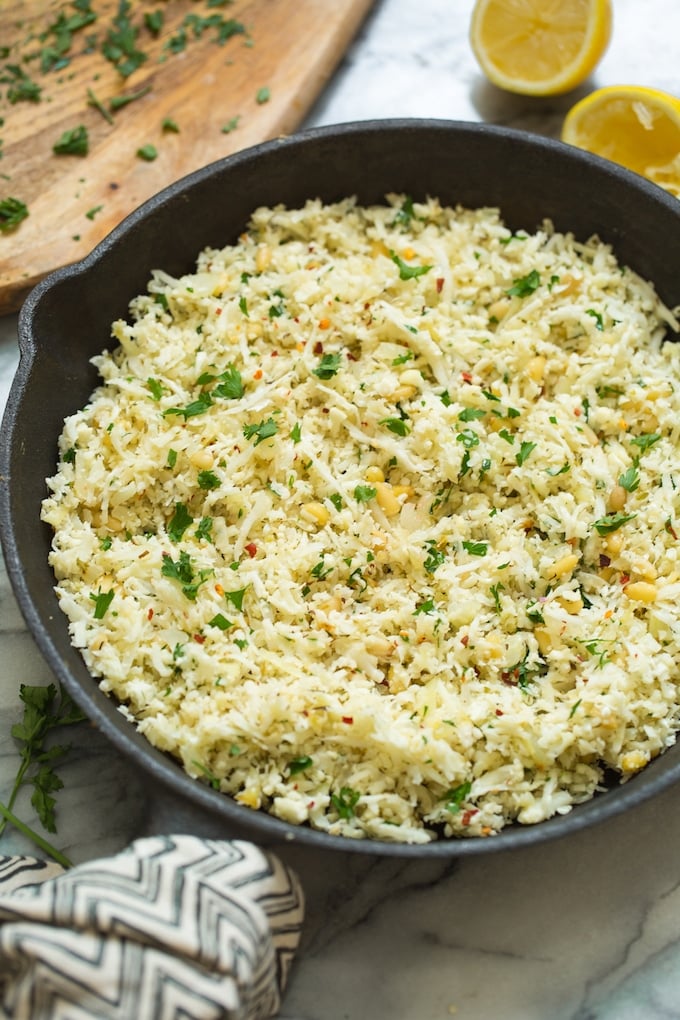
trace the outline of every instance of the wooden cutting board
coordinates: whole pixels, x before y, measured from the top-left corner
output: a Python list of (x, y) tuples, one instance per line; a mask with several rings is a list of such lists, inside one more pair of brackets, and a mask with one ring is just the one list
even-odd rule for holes
[[(26, 205), (29, 215), (10, 230), (0, 233), (0, 314), (17, 309), (32, 286), (51, 270), (80, 259), (135, 207), (160, 189), (193, 170), (233, 152), (296, 129), (323, 88), (374, 0), (136, 0), (78, 0), (68, 3), (51, 0), (0, 0), (0, 203), (11, 197)], [(64, 133), (85, 127), (88, 153), (56, 155), (52, 149)], [(70, 43), (60, 68), (42, 70), (41, 64), (61, 38)], [(67, 33), (55, 31), (58, 25), (85, 12), (92, 14), (93, 22)], [(134, 67), (142, 53), (144, 58), (127, 77), (103, 52), (115, 57), (114, 43)], [(38, 101), (15, 97), (39, 86)], [(137, 153), (152, 145), (156, 158), (145, 159)], [(140, 96), (112, 110), (119, 98)], [(162, 13), (162, 27), (157, 30), (157, 11)]]

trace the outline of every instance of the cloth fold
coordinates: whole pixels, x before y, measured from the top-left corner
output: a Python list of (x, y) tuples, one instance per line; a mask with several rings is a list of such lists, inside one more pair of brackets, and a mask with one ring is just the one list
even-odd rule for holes
[(273, 855), (246, 842), (212, 840), (186, 835), (142, 838), (114, 857), (79, 864), (68, 871), (30, 858), (0, 858), (0, 1008), (10, 1020), (180, 1020), (264, 1020), (277, 1013), (300, 936), (304, 908), (303, 895), (297, 876)]

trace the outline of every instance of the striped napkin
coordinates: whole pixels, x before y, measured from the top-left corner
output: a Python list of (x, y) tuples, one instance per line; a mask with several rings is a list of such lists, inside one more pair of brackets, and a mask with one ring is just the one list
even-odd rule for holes
[(303, 917), (303, 897), (298, 878), (273, 855), (245, 842), (213, 840), (183, 835), (142, 838), (114, 857), (87, 862), (64, 872), (58, 865), (24, 857), (0, 857), (0, 1012), (0, 1016), (20, 1020), (168, 1020), (175, 1017), (185, 1020), (262, 1020), (276, 1015), (299, 940)]

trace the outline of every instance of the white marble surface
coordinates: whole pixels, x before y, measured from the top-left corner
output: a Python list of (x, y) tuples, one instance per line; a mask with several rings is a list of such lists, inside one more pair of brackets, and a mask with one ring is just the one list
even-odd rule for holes
[[(466, 1020), (653, 1020), (680, 1017), (680, 790), (671, 790), (629, 813), (563, 840), (503, 854), (469, 858), (459, 863), (410, 863), (351, 855), (330, 857), (299, 849), (284, 852), (301, 874), (309, 903), (303, 943), (281, 1014), (284, 1020), (440, 1020), (453, 1016)], [(576, 96), (537, 102), (501, 94), (483, 81), (469, 49), (466, 36), (473, 0), (381, 0), (308, 120), (309, 125), (388, 116), (420, 116), (492, 121), (557, 136), (563, 114)], [(96, 732), (84, 726), (77, 732), (78, 744), (63, 771), (66, 786), (59, 796), (57, 844), (77, 862), (121, 848), (140, 833), (181, 828), (183, 816), (165, 797), (151, 798), (143, 780)], [(680, 9), (677, 0), (616, 0), (613, 41), (593, 80), (579, 94), (596, 85), (629, 82), (649, 84), (680, 93), (680, 65), (677, 58)], [(21, 619), (3, 572), (0, 576), (0, 797), (6, 796), (17, 764), (10, 728), (19, 713), (18, 683), (48, 683), (51, 677)], [(0, 319), (0, 402), (4, 405), (17, 361), (15, 317)], [(0, 841), (0, 853), (23, 852), (30, 846), (9, 830)], [(25, 801), (20, 813), (31, 818)]]

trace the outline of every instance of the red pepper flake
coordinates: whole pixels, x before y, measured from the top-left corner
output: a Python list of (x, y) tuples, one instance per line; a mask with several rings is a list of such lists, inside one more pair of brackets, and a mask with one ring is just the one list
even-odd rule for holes
[(271, 357), (275, 357), (278, 356), (278, 350), (273, 350), (270, 355)]
[(342, 722), (346, 724), (353, 724), (354, 720), (353, 717), (348, 716), (344, 716), (343, 718), (342, 716)]
[(471, 373), (466, 371), (462, 371), (461, 376), (462, 380), (467, 383), (473, 383), (473, 377)]
[(250, 558), (254, 558), (257, 553), (257, 547), (255, 543), (248, 543), (244, 547)]
[(444, 285), (444, 278), (441, 277), (436, 279), (436, 287), (437, 293), (441, 293)]
[(222, 309), (221, 307), (217, 307), (219, 308), (215, 309), (215, 315), (219, 316), (220, 315), (222, 314)]
[(502, 710), (498, 708), (495, 711), (495, 715), (498, 717), (502, 717), (504, 714)]
[(308, 802), (307, 807), (309, 809), (310, 809), (314, 808), (315, 804), (315, 802), (316, 801), (312, 800)]
[(461, 817), (461, 821), (463, 826), (467, 826), (475, 814), (479, 813), (479, 809), (472, 808), (465, 811)]
[(580, 417), (582, 413), (582, 409), (578, 407), (577, 407), (573, 409), (573, 412), (575, 416)]
[(348, 351), (346, 357), (347, 355), (347, 359), (354, 362), (358, 361), (358, 358), (350, 352)]
[(196, 643), (200, 644), (204, 643), (206, 639), (204, 635), (198, 633), (193, 635), (193, 639)]
[(316, 356), (323, 354), (323, 344), (318, 340), (313, 347), (313, 352)]
[(152, 619), (154, 614), (154, 610), (153, 607), (150, 607), (147, 612), (147, 618), (150, 622)]
[(322, 413), (327, 414), (329, 414), (330, 410), (329, 408), (325, 407), (322, 408)]
[(620, 581), (621, 585), (625, 585), (629, 583), (630, 579), (630, 575), (628, 574), (622, 574), (620, 578)]
[(665, 530), (672, 536), (674, 540), (677, 540), (678, 536), (676, 532), (672, 526), (670, 520), (668, 520), (665, 525)]
[(253, 374), (253, 379), (258, 380), (262, 378), (263, 374), (263, 373), (262, 369), (257, 369)]
[(466, 634), (461, 637), (461, 644), (466, 648), (469, 642), (469, 635)]

